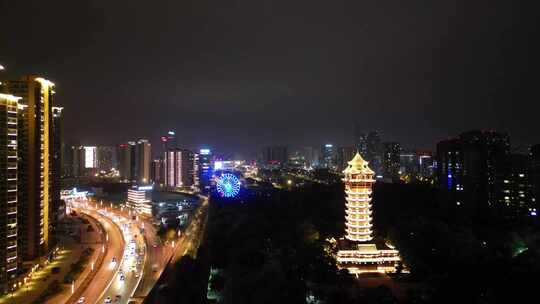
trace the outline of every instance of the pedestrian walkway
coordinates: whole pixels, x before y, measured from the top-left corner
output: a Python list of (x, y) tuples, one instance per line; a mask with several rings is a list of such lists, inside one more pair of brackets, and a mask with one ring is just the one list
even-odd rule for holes
[[(94, 231), (83, 234), (82, 243), (75, 242), (71, 237), (63, 236), (59, 236), (59, 243), (63, 244), (64, 249), (59, 250), (56, 256), (50, 263), (34, 271), (30, 279), (20, 288), (16, 291), (0, 297), (0, 304), (22, 304), (43, 303), (56, 304), (65, 303), (71, 295), (71, 283), (64, 284), (63, 280), (69, 272), (72, 264), (78, 262), (81, 257), (83, 250), (90, 247), (95, 249), (89, 261), (95, 261), (101, 252), (101, 243), (97, 241), (100, 239), (99, 230), (94, 225)], [(55, 280), (58, 282), (60, 290), (44, 301), (40, 299), (46, 290), (51, 289)], [(91, 267), (85, 267), (78, 276), (74, 287), (77, 288), (78, 286), (91, 271)], [(56, 266), (61, 270), (57, 273), (51, 272)], [(81, 227), (86, 227), (86, 225), (81, 225)]]

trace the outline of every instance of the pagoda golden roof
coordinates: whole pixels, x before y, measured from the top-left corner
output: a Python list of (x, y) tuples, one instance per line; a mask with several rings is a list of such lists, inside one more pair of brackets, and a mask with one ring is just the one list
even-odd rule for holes
[(343, 172), (345, 174), (374, 174), (374, 171), (371, 170), (368, 165), (369, 163), (363, 159), (361, 155), (357, 152), (356, 154), (351, 161), (348, 162), (348, 166), (347, 167)]

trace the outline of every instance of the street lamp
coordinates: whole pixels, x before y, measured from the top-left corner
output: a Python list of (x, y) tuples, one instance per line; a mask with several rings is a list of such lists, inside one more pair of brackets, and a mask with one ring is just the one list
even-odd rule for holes
[(72, 295), (74, 292), (75, 286), (74, 285), (74, 281), (72, 281), (71, 290)]
[(2, 65), (0, 65), (0, 70), (5, 70), (5, 67)]

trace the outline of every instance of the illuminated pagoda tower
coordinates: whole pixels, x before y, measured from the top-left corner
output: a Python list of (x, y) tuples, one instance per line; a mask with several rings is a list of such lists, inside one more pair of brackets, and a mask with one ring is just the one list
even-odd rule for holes
[(337, 256), (338, 267), (348, 269), (350, 273), (375, 272), (394, 272), (398, 264), (401, 260), (398, 251), (387, 245), (389, 244), (373, 242), (372, 231), (372, 219), (371, 200), (372, 188), (375, 181), (373, 177), (375, 173), (368, 167), (368, 162), (363, 159), (358, 152), (348, 164), (347, 168), (343, 171), (346, 197), (346, 219), (345, 238), (340, 240), (338, 245), (339, 249)]

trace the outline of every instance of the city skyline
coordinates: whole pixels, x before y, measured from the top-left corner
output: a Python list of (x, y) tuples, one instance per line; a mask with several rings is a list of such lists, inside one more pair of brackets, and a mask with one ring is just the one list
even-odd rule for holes
[[(116, 144), (132, 138), (149, 138), (155, 146), (158, 138), (168, 130), (176, 130), (179, 145), (190, 147), (212, 144), (213, 150), (251, 152), (253, 146), (327, 143), (346, 145), (353, 137), (353, 122), (362, 122), (361, 129), (381, 131), (385, 140), (406, 143), (416, 147), (434, 149), (434, 143), (469, 129), (492, 129), (508, 132), (517, 146), (538, 143), (540, 139), (535, 132), (535, 114), (538, 110), (536, 89), (538, 60), (533, 57), (535, 45), (530, 43), (536, 24), (526, 7), (500, 1), (489, 3), (490, 11), (481, 3), (462, 2), (427, 4), (411, 3), (406, 8), (390, 2), (380, 6), (373, 3), (336, 4), (331, 6), (310, 2), (260, 4), (255, 2), (241, 2), (234, 6), (199, 1), (195, 3), (172, 3), (159, 7), (143, 2), (134, 2), (130, 8), (113, 2), (103, 9), (99, 1), (89, 1), (83, 10), (69, 1), (30, 4), (14, 1), (3, 5), (6, 23), (20, 24), (6, 32), (1, 61), (7, 76), (38, 72), (57, 84), (59, 106), (65, 107), (66, 117), (63, 126), (66, 141), (82, 139), (81, 144)], [(31, 30), (45, 23), (52, 36), (45, 36)], [(49, 45), (34, 56), (32, 45)], [(16, 20), (27, 13), (34, 16), (22, 24)]]

